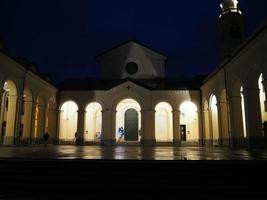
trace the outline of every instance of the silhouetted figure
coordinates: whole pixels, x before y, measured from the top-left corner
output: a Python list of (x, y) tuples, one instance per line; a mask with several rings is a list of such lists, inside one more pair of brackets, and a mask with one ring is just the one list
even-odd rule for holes
[(120, 136), (119, 140), (122, 141), (122, 140), (125, 135), (125, 129), (124, 131), (123, 127), (120, 127), (118, 131), (120, 135)]
[(74, 138), (73, 142), (74, 141), (75, 144), (77, 140), (77, 132), (75, 132)]
[(46, 148), (48, 143), (49, 137), (49, 136), (48, 132), (46, 132), (43, 137), (44, 139), (44, 144)]

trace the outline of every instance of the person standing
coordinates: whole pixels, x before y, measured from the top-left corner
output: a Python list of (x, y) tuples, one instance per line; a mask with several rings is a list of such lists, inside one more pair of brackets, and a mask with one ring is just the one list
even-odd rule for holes
[(46, 148), (48, 143), (49, 137), (49, 136), (48, 132), (46, 132), (43, 137), (44, 139), (44, 145)]

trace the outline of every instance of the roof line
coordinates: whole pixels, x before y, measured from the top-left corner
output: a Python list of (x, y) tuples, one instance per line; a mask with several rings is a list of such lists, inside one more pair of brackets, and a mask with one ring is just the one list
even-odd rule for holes
[(151, 51), (155, 52), (155, 53), (159, 54), (167, 59), (168, 57), (168, 56), (161, 52), (157, 50), (152, 49), (152, 48), (145, 45), (135, 40), (126, 40), (126, 41), (117, 45), (112, 48), (101, 53), (95, 57), (98, 62), (98, 59), (106, 54), (107, 54), (112, 51), (122, 46), (132, 42), (137, 44), (150, 50)]
[(26, 71), (29, 71), (44, 81), (52, 86), (58, 90), (58, 87), (52, 83), (48, 81), (39, 74), (38, 73), (34, 71), (29, 68), (28, 68), (20, 63), (10, 56), (3, 52), (0, 52), (3, 54), (14, 62), (18, 64), (18, 65), (23, 67)]
[(203, 84), (207, 82), (209, 80), (219, 71), (225, 66), (230, 63), (233, 59), (253, 41), (257, 38), (257, 36), (261, 34), (266, 28), (267, 30), (267, 23), (265, 24), (255, 32), (247, 39), (235, 50), (233, 51), (229, 57), (225, 60), (223, 60), (221, 64), (205, 79), (204, 78)]

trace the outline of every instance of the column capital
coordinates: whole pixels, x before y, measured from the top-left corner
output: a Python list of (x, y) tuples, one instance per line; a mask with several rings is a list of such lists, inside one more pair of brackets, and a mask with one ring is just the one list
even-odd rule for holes
[(142, 109), (141, 112), (156, 112), (156, 110), (154, 109)]
[(229, 96), (229, 99), (233, 99), (240, 98), (241, 99), (242, 98), (241, 95), (237, 96), (237, 95), (233, 96)]
[(178, 109), (173, 109), (172, 112), (173, 113), (177, 112), (180, 113), (182, 112)]
[(80, 109), (76, 111), (78, 112), (76, 113), (86, 113), (86, 110), (82, 109)]
[(108, 109), (103, 109), (101, 112), (103, 113), (101, 114), (109, 112), (112, 113), (116, 113), (117, 111), (118, 110)]

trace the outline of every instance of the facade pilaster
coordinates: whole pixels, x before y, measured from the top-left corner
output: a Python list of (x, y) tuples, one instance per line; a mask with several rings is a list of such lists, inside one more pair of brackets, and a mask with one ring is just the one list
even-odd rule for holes
[(174, 110), (172, 111), (173, 115), (173, 144), (176, 146), (181, 146), (181, 139), (180, 124), (180, 110)]
[(83, 145), (84, 143), (84, 135), (85, 117), (86, 111), (83, 109), (77, 111), (78, 113), (77, 131), (76, 145)]
[(146, 146), (151, 146), (155, 145), (156, 141), (155, 136), (155, 111), (156, 110), (152, 109), (141, 110), (142, 116), (142, 131), (143, 135), (141, 143)]
[(101, 138), (102, 145), (107, 146), (111, 146), (116, 144), (116, 134), (115, 136), (116, 128), (116, 110), (111, 110), (107, 109), (102, 111), (102, 140)]

